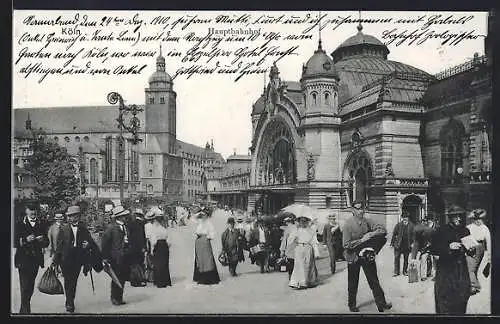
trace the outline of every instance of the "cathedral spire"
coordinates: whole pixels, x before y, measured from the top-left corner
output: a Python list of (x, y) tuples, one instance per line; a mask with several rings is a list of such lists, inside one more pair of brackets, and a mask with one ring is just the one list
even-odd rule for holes
[(323, 50), (322, 48), (321, 31), (321, 22), (320, 24), (321, 16), (321, 11), (319, 12), (318, 23), (318, 51), (322, 51)]
[(29, 112), (28, 113), (27, 119), (25, 125), (26, 130), (30, 130), (32, 129), (32, 125)]

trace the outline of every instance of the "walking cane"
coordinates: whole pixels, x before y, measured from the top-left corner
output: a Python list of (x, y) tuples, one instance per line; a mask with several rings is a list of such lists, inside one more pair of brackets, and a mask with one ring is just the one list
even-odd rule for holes
[(92, 270), (91, 268), (90, 270), (90, 276), (91, 282), (93, 293), (94, 296), (95, 294), (95, 288), (93, 279)]

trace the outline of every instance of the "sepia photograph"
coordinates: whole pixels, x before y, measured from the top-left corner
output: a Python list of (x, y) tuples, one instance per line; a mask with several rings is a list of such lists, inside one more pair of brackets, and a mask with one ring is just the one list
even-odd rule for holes
[(493, 176), (493, 27), (496, 11), (306, 11), (12, 10), (11, 231), (11, 316), (50, 315), (210, 315), (393, 314), (491, 315)]

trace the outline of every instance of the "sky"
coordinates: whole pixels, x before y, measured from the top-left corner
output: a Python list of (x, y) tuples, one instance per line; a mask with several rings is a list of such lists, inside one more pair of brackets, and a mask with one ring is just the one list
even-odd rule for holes
[[(213, 140), (215, 150), (225, 157), (234, 153), (247, 155), (251, 140), (251, 117), (252, 105), (263, 92), (265, 78), (263, 73), (244, 77), (235, 83), (233, 75), (194, 76), (188, 79), (181, 75), (174, 79), (174, 89), (177, 94), (177, 139), (203, 147), (207, 141)], [(39, 77), (24, 77), (18, 69), (29, 60), (23, 58), (18, 65), (13, 65), (13, 108), (24, 108), (105, 105), (109, 105), (106, 98), (109, 92), (116, 91), (122, 95), (128, 104), (144, 104), (145, 98), (144, 92), (150, 75), (155, 71), (155, 58), (123, 59), (123, 64), (148, 64), (141, 74), (132, 76), (48, 76), (42, 83), (38, 82)], [(395, 42), (387, 45), (390, 52), (388, 59), (405, 63), (433, 74), (471, 59), (475, 53), (484, 54), (484, 37), (471, 40), (465, 40), (457, 45), (442, 44), (439, 39), (429, 40), (418, 46), (405, 44), (397, 46)], [(436, 33), (445, 31), (458, 32), (474, 30), (474, 34), (487, 35), (487, 12), (464, 13), (458, 12), (361, 12), (362, 19), (389, 18), (395, 19), (425, 17), (424, 22), (433, 15), (441, 14), (443, 19), (451, 14), (456, 18), (463, 16), (472, 16), (465, 24), (434, 24), (427, 30), (434, 29)], [(285, 48), (298, 43), (297, 55), (284, 57), (277, 63), (282, 81), (300, 81), (302, 67), (317, 48), (319, 33), (314, 28), (312, 39), (289, 43), (283, 40), (279, 44)], [(14, 11), (13, 22), (13, 56), (16, 61), (21, 49), (27, 45), (17, 43), (20, 36), (27, 32), (33, 34), (61, 30), (52, 26), (28, 26), (22, 21), (30, 15), (53, 19), (60, 15), (67, 18), (74, 17), (76, 12), (66, 11)], [(356, 34), (357, 23), (345, 23), (333, 28), (331, 24), (320, 31), (323, 47), (328, 55), (347, 38)], [(384, 32), (398, 27), (398, 31), (419, 29), (422, 25), (383, 23), (375, 24), (363, 23), (363, 33), (375, 36), (384, 43), (390, 40), (382, 37)], [(300, 33), (305, 25), (260, 25), (261, 31), (279, 31), (283, 33)], [(80, 11), (79, 16), (88, 15), (88, 19), (113, 16), (132, 17), (136, 12), (122, 12)], [(147, 22), (159, 15), (165, 16), (170, 15), (172, 20), (186, 13), (180, 12), (139, 11), (139, 16)], [(162, 53), (174, 49), (183, 52), (193, 46), (187, 42), (171, 43), (162, 43)], [(166, 70), (172, 76), (182, 65), (179, 57), (166, 57)], [(351, 16), (352, 20), (359, 17), (357, 11), (345, 12), (321, 12), (327, 17), (323, 20)], [(152, 41), (135, 46), (145, 51), (157, 51), (161, 43)], [(244, 14), (244, 12), (205, 12), (190, 12), (205, 17), (214, 17), (221, 14)], [(210, 25), (190, 25), (186, 30), (204, 34)], [(113, 49), (127, 50), (128, 44), (114, 42), (105, 45)], [(142, 29), (153, 34), (161, 27), (147, 26)], [(283, 12), (291, 15), (304, 16), (308, 12)], [(251, 12), (256, 17), (277, 12)], [(36, 50), (42, 46), (30, 42), (30, 50)], [(92, 42), (87, 42), (87, 48), (103, 46)], [(272, 66), (272, 57), (262, 65), (266, 67)], [(220, 28), (229, 28), (234, 25), (220, 25)], [(317, 16), (319, 12), (310, 12), (311, 16)]]

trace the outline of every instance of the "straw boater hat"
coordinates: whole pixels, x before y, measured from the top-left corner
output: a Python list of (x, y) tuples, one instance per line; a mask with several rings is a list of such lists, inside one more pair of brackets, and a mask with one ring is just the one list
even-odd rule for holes
[(328, 215), (328, 219), (331, 220), (336, 220), (337, 216), (335, 213), (331, 213)]
[(67, 215), (79, 214), (80, 212), (80, 207), (78, 206), (72, 206), (68, 207), (68, 208), (66, 212), (66, 216)]
[(142, 209), (141, 208), (137, 208), (134, 210), (134, 214), (138, 214), (144, 216), (144, 213)]
[(130, 214), (130, 211), (125, 209), (124, 207), (120, 205), (113, 208), (111, 217), (114, 218), (122, 216), (126, 216), (126, 215)]
[(465, 215), (465, 210), (458, 206), (453, 204), (448, 208), (446, 213), (449, 218), (456, 217), (461, 217), (464, 213)]
[(58, 213), (56, 214), (55, 215), (54, 220), (62, 220), (64, 219), (63, 215), (64, 214)]
[(209, 210), (204, 206), (202, 206), (195, 214), (197, 218), (200, 218), (205, 215), (208, 216), (209, 216)]
[(146, 213), (145, 218), (147, 220), (151, 220), (156, 218), (161, 217), (164, 215), (162, 210), (158, 208), (152, 208), (151, 210)]
[(471, 219), (476, 220), (480, 219), (484, 219), (486, 216), (486, 210), (482, 209), (476, 209), (469, 213), (468, 218)]
[(235, 220), (239, 223), (242, 223), (244, 221), (243, 217), (239, 217)]

